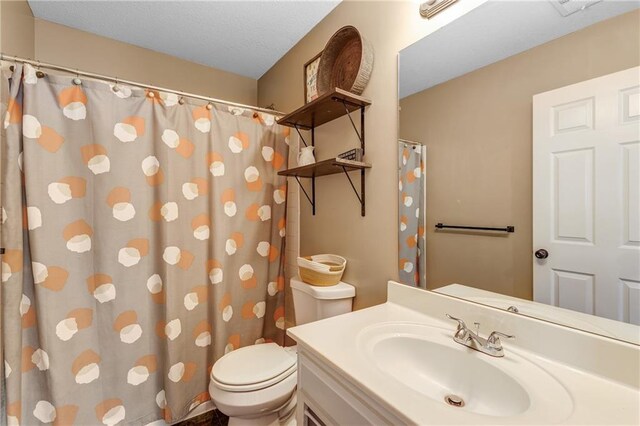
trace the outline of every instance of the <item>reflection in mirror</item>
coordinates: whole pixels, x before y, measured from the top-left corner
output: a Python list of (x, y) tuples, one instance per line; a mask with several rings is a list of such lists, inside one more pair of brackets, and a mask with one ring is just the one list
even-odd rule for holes
[(638, 326), (624, 322), (612, 320), (550, 305), (508, 296), (484, 290), (457, 284), (451, 284), (434, 290), (440, 293), (482, 304), (488, 305), (515, 313), (525, 315), (594, 333), (608, 336), (640, 345)]
[(420, 143), (399, 139), (398, 144), (399, 216), (399, 276), (401, 282), (414, 286), (424, 288), (426, 287), (426, 278), (423, 258), (425, 237), (424, 218), (424, 176), (426, 155), (426, 150)]
[[(399, 65), (400, 121), (398, 138), (420, 141), (429, 152), (428, 165), (424, 171), (425, 245), (416, 268), (425, 275), (425, 288), (506, 309), (513, 305), (522, 314), (640, 344), (640, 13), (637, 2), (597, 2), (584, 10), (564, 16), (549, 1), (487, 2), (400, 52)], [(416, 281), (400, 273), (404, 282), (415, 285)], [(407, 245), (400, 232), (399, 246)], [(401, 197), (399, 218), (403, 218)]]

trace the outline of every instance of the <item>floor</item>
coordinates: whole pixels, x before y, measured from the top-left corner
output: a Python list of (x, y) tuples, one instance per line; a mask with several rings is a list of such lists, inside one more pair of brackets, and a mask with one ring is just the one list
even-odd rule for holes
[(217, 410), (213, 410), (195, 417), (178, 423), (173, 426), (227, 426), (229, 418), (219, 411)]

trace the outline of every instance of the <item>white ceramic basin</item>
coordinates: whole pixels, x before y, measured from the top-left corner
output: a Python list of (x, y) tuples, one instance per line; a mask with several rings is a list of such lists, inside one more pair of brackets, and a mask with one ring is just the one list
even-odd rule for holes
[[(447, 330), (420, 324), (406, 323), (385, 323), (362, 330), (359, 335), (357, 344), (360, 351), (379, 371), (394, 381), (452, 410), (462, 410), (470, 414), (500, 418), (531, 417), (542, 423), (554, 423), (567, 417), (572, 412), (572, 400), (562, 385), (543, 369), (505, 347), (505, 357), (495, 358), (455, 343), (452, 338), (455, 326)], [(464, 400), (464, 406), (451, 405), (445, 399), (451, 395)]]

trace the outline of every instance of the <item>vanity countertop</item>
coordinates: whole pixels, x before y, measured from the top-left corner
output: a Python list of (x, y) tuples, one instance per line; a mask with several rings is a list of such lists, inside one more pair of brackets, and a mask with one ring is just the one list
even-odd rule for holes
[[(411, 390), (398, 380), (392, 380), (360, 350), (363, 332), (392, 323), (426, 327), (436, 333), (453, 336), (456, 326), (455, 322), (444, 319), (443, 309), (464, 318), (469, 324), (476, 320), (495, 328), (483, 327), (484, 331), (496, 329), (518, 335), (516, 340), (503, 342), (505, 353), (504, 358), (496, 358), (459, 346), (464, 350), (477, 355), (483, 361), (499, 368), (519, 360), (530, 362), (553, 377), (569, 395), (567, 407), (558, 407), (562, 414), (558, 424), (640, 424), (640, 392), (635, 377), (625, 381), (618, 378), (636, 374), (639, 367), (631, 361), (636, 356), (636, 364), (640, 362), (640, 347), (614, 341), (607, 342), (604, 338), (528, 318), (515, 317), (508, 313), (429, 292), (399, 287), (398, 283), (389, 283), (389, 301), (381, 305), (289, 329), (287, 334), (297, 341), (301, 352), (307, 351), (369, 396), (372, 400), (408, 424), (536, 424), (536, 418), (530, 416), (498, 417), (473, 413), (461, 408), (452, 407)], [(516, 342), (529, 340), (529, 345), (553, 346), (562, 333), (579, 333), (580, 350), (570, 336), (565, 342), (573, 348), (556, 348), (550, 353), (538, 352)], [(536, 396), (547, 404), (559, 404), (543, 391)], [(609, 358), (619, 366), (601, 367)], [(570, 362), (576, 357), (586, 358), (586, 361)], [(543, 334), (551, 326), (551, 335)], [(424, 356), (424, 362), (428, 364), (429, 358)], [(498, 318), (497, 323), (488, 318)], [(593, 351), (601, 353), (594, 357)], [(424, 305), (419, 304), (424, 297)]]

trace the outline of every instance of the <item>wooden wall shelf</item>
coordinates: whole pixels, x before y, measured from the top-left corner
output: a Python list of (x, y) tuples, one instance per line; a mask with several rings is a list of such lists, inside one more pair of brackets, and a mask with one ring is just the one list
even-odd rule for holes
[(320, 126), (361, 108), (371, 105), (371, 101), (338, 88), (333, 91), (325, 94), (301, 107), (278, 120), (278, 124), (301, 129), (308, 130)]
[[(315, 147), (315, 128), (343, 116), (347, 116), (359, 140), (363, 156), (365, 149), (365, 107), (371, 105), (371, 101), (343, 90), (337, 88), (319, 97), (278, 120), (278, 124), (295, 128), (305, 146), (309, 146), (299, 130), (309, 130), (311, 134), (311, 145)], [(316, 212), (315, 191), (315, 177), (344, 173), (361, 205), (361, 215), (365, 217), (365, 169), (371, 168), (371, 164), (338, 158), (332, 158), (309, 165), (281, 171), (277, 174), (284, 176), (294, 177), (311, 205), (313, 216)], [(360, 170), (360, 191), (357, 190), (348, 172)], [(360, 110), (360, 131), (356, 126), (350, 114), (356, 110)], [(311, 196), (305, 189), (299, 178), (309, 178), (311, 182)]]
[(371, 168), (371, 165), (363, 162), (359, 162), (338, 158), (333, 158), (331, 159), (325, 160), (308, 165), (285, 170), (278, 173), (279, 175), (296, 177), (309, 178), (330, 175), (344, 172), (348, 172), (370, 168)]

